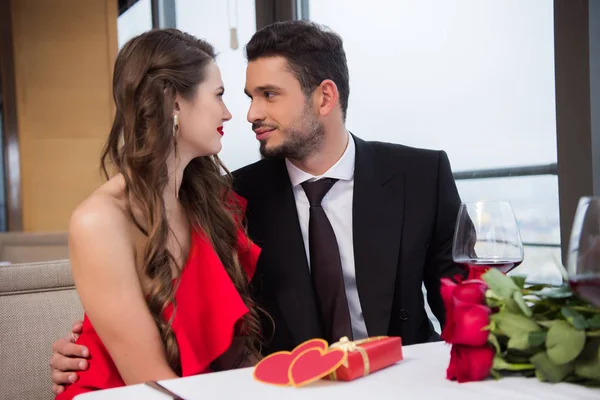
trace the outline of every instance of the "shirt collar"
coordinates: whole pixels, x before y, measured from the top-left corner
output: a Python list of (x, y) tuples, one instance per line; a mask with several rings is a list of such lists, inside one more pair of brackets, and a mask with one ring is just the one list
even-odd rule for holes
[(348, 144), (341, 158), (327, 171), (323, 175), (315, 176), (304, 171), (294, 165), (287, 159), (285, 160), (292, 187), (296, 187), (306, 181), (311, 180), (316, 180), (324, 178), (331, 178), (348, 181), (352, 180), (354, 175), (356, 150), (353, 137), (349, 135)]

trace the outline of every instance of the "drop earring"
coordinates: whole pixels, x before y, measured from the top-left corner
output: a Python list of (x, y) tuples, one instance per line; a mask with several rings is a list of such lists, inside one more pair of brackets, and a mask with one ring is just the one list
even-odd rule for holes
[(175, 176), (175, 195), (178, 200), (179, 189), (178, 191), (177, 175), (177, 171), (180, 163), (177, 143), (177, 139), (176, 138), (179, 127), (178, 120), (178, 116), (174, 114), (173, 121), (173, 133), (172, 131), (173, 137), (174, 150), (175, 162), (175, 168), (174, 172)]

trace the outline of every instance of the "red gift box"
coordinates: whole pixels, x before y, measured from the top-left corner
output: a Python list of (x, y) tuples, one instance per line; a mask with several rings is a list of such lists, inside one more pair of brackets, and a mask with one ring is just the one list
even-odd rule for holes
[(402, 350), (402, 342), (400, 337), (387, 337), (376, 337), (355, 341), (349, 341), (348, 338), (343, 338), (338, 342), (331, 345), (330, 348), (340, 348), (346, 351), (347, 355), (346, 359), (340, 367), (328, 375), (328, 379), (346, 381), (350, 381), (377, 371), (394, 364), (403, 359)]

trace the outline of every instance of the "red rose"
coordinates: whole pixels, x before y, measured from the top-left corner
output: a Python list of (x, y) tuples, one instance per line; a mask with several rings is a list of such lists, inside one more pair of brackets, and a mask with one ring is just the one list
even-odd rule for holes
[(466, 278), (470, 280), (473, 279), (481, 279), (482, 275), (486, 273), (489, 269), (489, 267), (486, 267), (469, 265), (469, 271), (468, 278)]
[(486, 344), (489, 332), (484, 328), (490, 324), (489, 323), (490, 308), (485, 305), (485, 292), (487, 289), (485, 282), (478, 280), (470, 280), (457, 284), (447, 279), (442, 279), (441, 284), (441, 293), (446, 309), (446, 322), (442, 332), (442, 337), (447, 343), (474, 346), (481, 346)]
[(459, 300), (466, 303), (474, 304), (486, 305), (485, 295), (487, 288), (487, 286), (485, 282), (481, 280), (466, 280), (460, 284), (454, 289), (453, 294), (455, 300)]
[(457, 345), (453, 345), (451, 351), (451, 357), (449, 366), (447, 370), (447, 379), (452, 380), (456, 380), (460, 383), (474, 381), (479, 381), (488, 377), (493, 364), (495, 353), (494, 349), (488, 345), (477, 347), (473, 347)]

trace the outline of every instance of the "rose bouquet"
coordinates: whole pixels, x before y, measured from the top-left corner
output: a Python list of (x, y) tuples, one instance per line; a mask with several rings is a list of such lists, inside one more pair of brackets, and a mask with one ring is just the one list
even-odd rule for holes
[(446, 278), (441, 280), (441, 292), (447, 313), (445, 326), (441, 338), (452, 345), (450, 365), (447, 370), (447, 378), (461, 382), (482, 380), (490, 376), (498, 378), (508, 374), (516, 374), (549, 382), (570, 382), (588, 385), (600, 385), (600, 309), (594, 307), (575, 296), (567, 285), (556, 287), (549, 285), (526, 286), (524, 277), (509, 277), (492, 268), (479, 278), (456, 282)]

